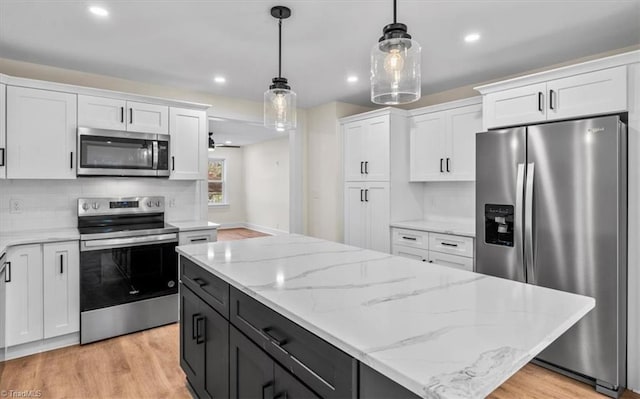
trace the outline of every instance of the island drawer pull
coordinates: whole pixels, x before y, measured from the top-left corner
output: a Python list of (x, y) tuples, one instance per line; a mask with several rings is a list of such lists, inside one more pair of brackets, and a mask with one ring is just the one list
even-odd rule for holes
[(280, 347), (284, 346), (288, 343), (288, 339), (285, 337), (278, 337), (277, 331), (274, 335), (274, 333), (275, 329), (271, 327), (268, 327), (261, 329), (262, 333), (268, 338), (268, 340)]
[(197, 339), (197, 332), (196, 330), (197, 320), (201, 315), (198, 313), (196, 313), (192, 315), (192, 339)]
[(273, 381), (271, 381), (266, 384), (262, 386), (262, 399), (273, 399), (274, 397), (274, 385)]
[(287, 391), (285, 391), (279, 394), (272, 398), (275, 399), (288, 399), (288, 395)]
[(207, 282), (201, 278), (197, 277), (196, 277), (192, 279), (199, 287), (203, 287), (209, 284)]
[(441, 242), (441, 245), (445, 246), (454, 247), (458, 247), (458, 244), (454, 244), (445, 242)]
[(414, 241), (417, 241), (417, 238), (415, 237), (402, 236), (402, 239)]
[(205, 342), (206, 336), (206, 324), (202, 323), (202, 330), (201, 327), (201, 322), (205, 322), (206, 318), (203, 316), (198, 316), (196, 319), (196, 342), (197, 344), (201, 344)]

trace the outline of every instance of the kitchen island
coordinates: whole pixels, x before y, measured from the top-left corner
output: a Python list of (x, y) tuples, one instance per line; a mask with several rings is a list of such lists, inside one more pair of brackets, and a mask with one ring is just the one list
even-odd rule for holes
[(177, 247), (181, 265), (181, 362), (191, 386), (198, 396), (259, 397), (331, 397), (368, 398), (381, 397), (474, 398), (485, 397), (528, 362), (594, 307), (594, 299), (442, 266), (423, 263), (386, 254), (299, 235), (284, 235), (245, 240), (192, 245)]

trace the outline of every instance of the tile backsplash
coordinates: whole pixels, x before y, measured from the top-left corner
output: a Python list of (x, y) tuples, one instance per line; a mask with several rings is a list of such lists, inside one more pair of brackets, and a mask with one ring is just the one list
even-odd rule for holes
[(0, 232), (37, 229), (65, 228), (77, 226), (77, 199), (81, 197), (115, 197), (140, 196), (165, 196), (165, 221), (192, 220), (201, 218), (200, 188), (201, 182), (135, 178), (80, 178), (75, 180), (0, 180)]
[(475, 182), (434, 182), (432, 183), (424, 183), (424, 219), (435, 219), (446, 218), (475, 220)]

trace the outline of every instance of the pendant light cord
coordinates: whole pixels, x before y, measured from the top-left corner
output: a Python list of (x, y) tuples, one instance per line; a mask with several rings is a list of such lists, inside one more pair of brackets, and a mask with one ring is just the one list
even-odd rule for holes
[(279, 18), (279, 58), (278, 73), (278, 77), (282, 78), (281, 77), (282, 73), (281, 74), (282, 48), (282, 18)]
[(393, 23), (396, 24), (397, 22), (397, 1), (395, 0), (393, 2)]

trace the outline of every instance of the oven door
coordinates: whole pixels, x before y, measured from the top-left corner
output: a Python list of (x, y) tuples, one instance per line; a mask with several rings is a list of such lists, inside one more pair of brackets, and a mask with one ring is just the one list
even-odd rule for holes
[(144, 176), (158, 176), (158, 169), (164, 170), (162, 175), (168, 175), (168, 140), (159, 141), (157, 134), (133, 133), (100, 129), (78, 128), (78, 148), (79, 160), (77, 170), (78, 176), (87, 175)]
[(82, 312), (154, 298), (177, 293), (178, 289), (177, 256), (175, 249), (177, 242), (177, 235), (173, 233), (136, 237), (81, 241), (80, 274), (81, 308)]

